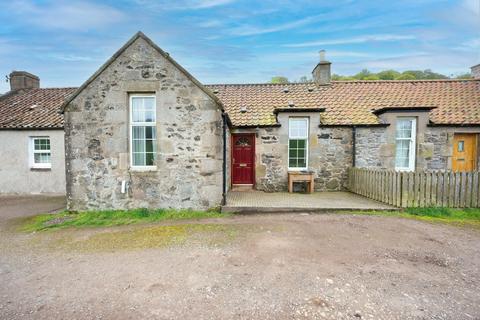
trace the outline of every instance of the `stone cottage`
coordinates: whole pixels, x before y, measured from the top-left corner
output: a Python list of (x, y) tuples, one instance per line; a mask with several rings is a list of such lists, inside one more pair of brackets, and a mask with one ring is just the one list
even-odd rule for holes
[[(313, 174), (315, 191), (336, 191), (345, 189), (348, 168), (352, 166), (398, 170), (444, 170), (467, 171), (478, 170), (480, 122), (480, 80), (476, 66), (471, 69), (476, 78), (471, 80), (339, 81), (331, 81), (331, 63), (321, 54), (320, 63), (312, 70), (313, 82), (285, 84), (231, 84), (203, 85), (143, 34), (139, 32), (116, 53), (89, 79), (78, 90), (63, 89), (62, 94), (68, 94), (62, 105), (65, 132), (66, 188), (69, 209), (76, 210), (147, 207), (152, 208), (165, 207), (202, 209), (219, 206), (230, 188), (254, 189), (271, 192), (287, 190), (288, 173), (306, 171)], [(31, 112), (24, 107), (18, 114)]]

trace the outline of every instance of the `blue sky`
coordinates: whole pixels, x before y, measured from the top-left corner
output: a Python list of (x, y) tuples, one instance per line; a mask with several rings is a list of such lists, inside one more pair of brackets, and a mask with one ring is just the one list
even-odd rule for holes
[(327, 49), (327, 57), (332, 63), (333, 72), (341, 74), (353, 74), (365, 68), (375, 71), (390, 68), (400, 70), (429, 68), (449, 75), (467, 72), (471, 66), (480, 62), (480, 0), (443, 1), (439, 0), (368, 1), (278, 0), (251, 1), (229, 0), (179, 0), (173, 1), (135, 0), (88, 1), (30, 0), (0, 0), (0, 76), (0, 92), (8, 91), (8, 84), (2, 78), (13, 70), (25, 70), (40, 76), (43, 87), (79, 86), (107, 59), (137, 31), (141, 30), (203, 83), (231, 83), (264, 82), (276, 75), (285, 75), (292, 81), (309, 74), (317, 62), (319, 49)]

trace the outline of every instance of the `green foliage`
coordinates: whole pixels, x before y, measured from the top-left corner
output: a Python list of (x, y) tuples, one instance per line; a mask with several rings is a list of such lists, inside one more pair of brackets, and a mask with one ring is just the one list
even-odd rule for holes
[(88, 211), (76, 213), (66, 212), (55, 214), (44, 214), (35, 216), (28, 219), (22, 229), (25, 231), (37, 231), (54, 228), (75, 227), (87, 227), (125, 225), (146, 222), (152, 222), (168, 220), (196, 219), (207, 218), (225, 217), (229, 214), (222, 213), (217, 210), (202, 211), (163, 209), (151, 210), (143, 208), (131, 210), (115, 210), (93, 211)]
[(289, 81), (287, 77), (281, 76), (274, 76), (276, 77), (272, 77), (270, 82), (273, 84), (285, 84), (289, 83)]
[(456, 76), (455, 79), (473, 79), (473, 77), (471, 73), (464, 73), (466, 74), (461, 74)]
[[(345, 76), (337, 74), (332, 74), (332, 80), (336, 81), (355, 80), (418, 80), (441, 79), (449, 79), (449, 77), (445, 75), (438, 73), (434, 72), (429, 69), (423, 70), (408, 70), (401, 73), (397, 71), (393, 70), (384, 70), (377, 73), (370, 72), (368, 69), (364, 69), (356, 74), (352, 76)], [(455, 77), (457, 79), (471, 79), (472, 77), (470, 73), (466, 73)]]
[(400, 75), (400, 72), (393, 70), (385, 70), (380, 72), (379, 72), (375, 75), (377, 75), (379, 79), (384, 80), (393, 80), (397, 79)]
[(408, 73), (402, 73), (402, 74), (398, 76), (395, 80), (415, 80), (416, 78), (414, 74)]

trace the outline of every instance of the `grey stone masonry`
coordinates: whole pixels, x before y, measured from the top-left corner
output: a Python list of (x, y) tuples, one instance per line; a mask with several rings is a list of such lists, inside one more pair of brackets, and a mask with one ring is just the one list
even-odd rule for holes
[(356, 129), (356, 139), (355, 154), (356, 152), (355, 166), (361, 168), (385, 168), (385, 164), (383, 160), (382, 155), (395, 152), (393, 148), (386, 145), (386, 129), (383, 127), (360, 127)]
[[(309, 117), (310, 121), (308, 170), (315, 172), (315, 191), (335, 191), (344, 190), (346, 185), (348, 169), (352, 163), (352, 129), (345, 127), (319, 127), (319, 115), (310, 113), (302, 114), (295, 113), (295, 116), (304, 116)], [(279, 114), (279, 122), (283, 125), (279, 127), (263, 128), (256, 129), (256, 163), (255, 167), (256, 189), (269, 192), (286, 191), (288, 182), (288, 114)], [(236, 132), (251, 132), (251, 130), (237, 128)]]
[[(194, 82), (190, 76), (180, 69), (143, 38), (139, 37), (126, 48), (69, 103), (65, 111), (67, 190), (68, 206), (69, 210), (148, 208), (183, 208), (204, 209), (220, 205), (222, 194), (222, 126), (221, 111), (216, 101)], [(137, 93), (155, 94), (157, 119), (156, 170), (138, 171), (130, 168), (129, 143), (129, 95)], [(128, 188), (122, 193), (121, 185), (124, 180)]]

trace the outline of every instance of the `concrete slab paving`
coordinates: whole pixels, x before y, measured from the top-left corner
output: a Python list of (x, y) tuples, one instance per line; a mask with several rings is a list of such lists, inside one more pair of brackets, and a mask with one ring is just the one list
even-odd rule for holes
[(318, 192), (311, 194), (292, 193), (282, 192), (268, 193), (260, 191), (232, 191), (227, 194), (226, 204), (221, 210), (225, 212), (276, 212), (309, 211), (353, 210), (398, 210), (398, 208), (366, 198), (362, 196), (348, 192)]

